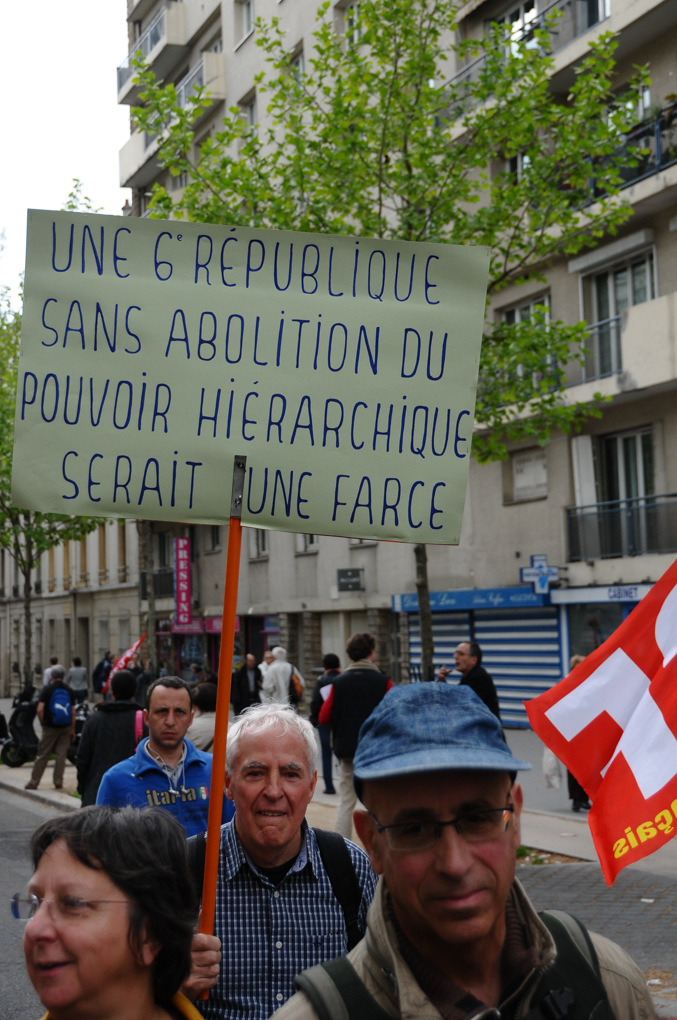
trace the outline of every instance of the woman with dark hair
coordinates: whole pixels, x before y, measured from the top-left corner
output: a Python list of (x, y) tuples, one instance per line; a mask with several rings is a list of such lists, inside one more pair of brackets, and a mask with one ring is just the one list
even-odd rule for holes
[(25, 899), (16, 894), (11, 905), (15, 917), (26, 920), (24, 949), (29, 977), (48, 1012), (42, 1020), (72, 1020), (91, 1016), (107, 1020), (201, 1020), (200, 1014), (178, 990), (190, 971), (190, 950), (196, 917), (196, 897), (188, 867), (185, 834), (181, 826), (167, 811), (96, 806), (43, 823), (32, 836), (31, 849), (35, 870)]
[(205, 682), (196, 686), (191, 693), (191, 697), (195, 712), (193, 721), (186, 733), (186, 738), (192, 742), (195, 747), (202, 751), (211, 752), (213, 747), (214, 737), (217, 690), (216, 684)]

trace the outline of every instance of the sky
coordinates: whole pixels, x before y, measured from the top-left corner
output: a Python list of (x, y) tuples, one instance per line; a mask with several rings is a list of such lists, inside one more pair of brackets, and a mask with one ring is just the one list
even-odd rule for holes
[(0, 35), (5, 43), (0, 68), (0, 94), (3, 98), (1, 118), (4, 157), (0, 162), (0, 232), (5, 234), (0, 253), (0, 288), (10, 286), (13, 306), (18, 306), (18, 283), (25, 264), (26, 211), (30, 208), (59, 210), (66, 201), (75, 177), (83, 181), (83, 193), (107, 214), (119, 214), (131, 190), (119, 188), (118, 152), (129, 136), (129, 107), (117, 105), (116, 68), (127, 52), (126, 0), (32, 0), (28, 2), (0, 4)]

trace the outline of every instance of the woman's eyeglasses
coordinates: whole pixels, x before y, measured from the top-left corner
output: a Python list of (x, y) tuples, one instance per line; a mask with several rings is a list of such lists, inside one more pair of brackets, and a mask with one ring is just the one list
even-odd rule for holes
[(103, 903), (128, 903), (128, 900), (88, 900), (70, 896), (63, 896), (55, 900), (43, 898), (30, 894), (24, 898), (18, 892), (11, 899), (11, 911), (14, 918), (20, 920), (29, 921), (34, 918), (43, 902), (46, 903), (52, 919), (56, 923), (64, 923), (82, 918), (89, 909)]

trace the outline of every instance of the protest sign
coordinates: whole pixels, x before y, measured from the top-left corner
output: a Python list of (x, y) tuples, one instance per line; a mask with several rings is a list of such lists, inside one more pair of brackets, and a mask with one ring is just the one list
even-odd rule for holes
[(242, 523), (277, 530), (443, 544), (459, 542), (469, 459), (488, 269), (488, 249), (58, 212), (29, 211), (27, 261), (13, 469), (13, 498), (18, 506), (45, 511), (215, 524), (227, 520), (235, 454), (247, 455)]
[(673, 564), (610, 638), (601, 645), (556, 686), (525, 704), (532, 728), (565, 765), (594, 800), (588, 820), (602, 868), (609, 886), (620, 870), (655, 851), (677, 835), (677, 563)]

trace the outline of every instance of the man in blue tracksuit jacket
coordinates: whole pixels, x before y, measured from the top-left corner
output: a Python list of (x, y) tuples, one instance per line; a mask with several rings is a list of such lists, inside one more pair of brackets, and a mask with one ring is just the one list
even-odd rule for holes
[[(212, 755), (199, 750), (184, 736), (193, 718), (190, 686), (178, 677), (165, 677), (156, 681), (148, 688), (143, 716), (150, 737), (140, 741), (134, 755), (112, 767), (103, 775), (95, 803), (113, 806), (162, 807), (170, 811), (183, 826), (188, 836), (207, 830)], [(223, 823), (229, 821), (234, 812), (232, 803), (223, 795)], [(223, 780), (216, 789), (223, 791)]]

